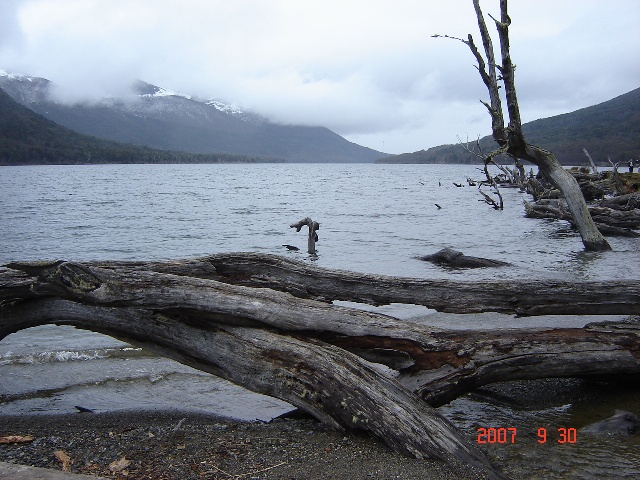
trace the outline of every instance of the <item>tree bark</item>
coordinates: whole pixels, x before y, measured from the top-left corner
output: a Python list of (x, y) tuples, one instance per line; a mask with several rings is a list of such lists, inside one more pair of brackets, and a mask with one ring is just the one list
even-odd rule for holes
[(318, 240), (317, 230), (319, 230), (320, 224), (314, 221), (311, 218), (307, 217), (300, 221), (289, 226), (292, 228), (295, 228), (298, 233), (304, 225), (308, 226), (308, 253), (314, 255), (316, 254), (316, 249), (315, 244)]
[[(610, 203), (609, 206), (590, 207), (589, 211), (599, 230), (604, 234), (615, 236), (636, 237), (640, 236), (635, 230), (640, 228), (640, 209), (622, 210), (611, 208), (616, 203)], [(565, 220), (573, 223), (573, 218), (563, 202), (559, 200), (547, 199), (541, 199), (534, 203), (525, 202), (525, 211), (527, 216), (533, 218), (549, 218)]]
[(563, 168), (552, 153), (527, 144), (525, 149), (515, 156), (527, 160), (537, 165), (543, 173), (562, 193), (573, 219), (574, 223), (580, 234), (586, 250), (596, 251), (611, 250), (610, 245), (598, 229), (590, 214), (582, 192), (575, 178)]
[(640, 314), (640, 285), (634, 280), (594, 281), (577, 283), (553, 280), (515, 280), (475, 282), (405, 278), (323, 269), (307, 263), (270, 255), (250, 253), (231, 253), (208, 256), (193, 263), (189, 270), (205, 272), (215, 266), (215, 278), (225, 282), (254, 287), (263, 287), (284, 291), (301, 298), (308, 298), (326, 301), (347, 300), (375, 305), (394, 303), (419, 304), (442, 312), (463, 313), (497, 312), (525, 316), (555, 314), (629, 314)]
[[(612, 249), (609, 244), (599, 231), (592, 219), (583, 196), (575, 179), (565, 171), (552, 153), (527, 143), (523, 135), (515, 82), (515, 68), (510, 56), (509, 33), (510, 18), (507, 11), (507, 0), (500, 0), (501, 16), (499, 21), (494, 19), (499, 35), (502, 66), (495, 65), (493, 47), (478, 0), (473, 0), (480, 32), (488, 62), (488, 69), (470, 34), (463, 42), (469, 46), (478, 63), (478, 70), (488, 90), (490, 98), (490, 105), (485, 103), (491, 115), (493, 135), (501, 150), (517, 158), (529, 161), (537, 166), (562, 193), (582, 238), (585, 249), (599, 251)], [(499, 68), (504, 87), (509, 118), (509, 125), (505, 128), (499, 91), (498, 80), (495, 74), (495, 68)]]
[[(514, 379), (640, 373), (640, 327), (637, 322), (589, 326), (583, 329), (510, 330), (475, 332), (448, 331), (399, 320), (385, 315), (331, 305), (325, 301), (335, 298), (359, 301), (420, 303), (455, 312), (491, 310), (530, 313), (640, 313), (640, 286), (634, 281), (577, 285), (560, 282), (495, 282), (479, 285), (468, 282), (429, 281), (358, 274), (321, 269), (278, 257), (254, 254), (228, 254), (174, 262), (40, 262), (12, 263), (0, 269), (0, 338), (22, 329), (46, 323), (68, 324), (105, 333), (230, 380), (252, 390), (283, 399), (303, 409), (336, 429), (359, 428), (381, 437), (393, 450), (420, 458), (456, 458), (488, 471), (495, 478), (505, 478), (478, 449), (456, 432), (455, 427), (421, 399), (437, 406), (483, 384)], [(282, 290), (234, 285), (219, 280)], [(297, 297), (324, 298), (322, 302)], [(377, 363), (392, 369), (383, 372)]]

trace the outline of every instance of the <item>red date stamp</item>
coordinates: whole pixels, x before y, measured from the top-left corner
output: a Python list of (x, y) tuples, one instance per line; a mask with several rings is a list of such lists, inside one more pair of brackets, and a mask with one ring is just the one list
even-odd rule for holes
[[(515, 427), (501, 428), (486, 428), (482, 427), (478, 429), (478, 435), (477, 440), (478, 444), (512, 444), (516, 442), (517, 430)], [(562, 444), (573, 444), (577, 443), (577, 428), (563, 428), (557, 428), (557, 443)], [(545, 428), (538, 428), (537, 435), (539, 444), (545, 444), (549, 439), (548, 430)]]

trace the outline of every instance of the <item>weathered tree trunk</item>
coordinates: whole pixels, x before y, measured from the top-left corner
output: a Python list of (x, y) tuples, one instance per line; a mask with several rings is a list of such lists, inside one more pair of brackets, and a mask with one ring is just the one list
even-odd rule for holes
[(634, 281), (595, 281), (578, 283), (553, 280), (536, 280), (524, 281), (512, 280), (484, 282), (473, 282), (390, 277), (386, 276), (324, 269), (302, 262), (271, 255), (251, 253), (229, 253), (209, 256), (194, 261), (188, 269), (174, 270), (162, 264), (155, 264), (148, 268), (190, 275), (192, 271), (204, 275), (212, 275), (212, 265), (216, 270), (212, 277), (224, 282), (254, 287), (265, 287), (287, 292), (298, 297), (315, 299), (324, 301), (345, 300), (378, 305), (393, 303), (419, 304), (442, 312), (459, 313), (471, 313), (488, 312), (511, 313), (521, 316), (564, 314), (640, 314), (640, 285)]
[(591, 167), (592, 172), (596, 174), (598, 173), (598, 169), (590, 154), (589, 153), (586, 148), (583, 148), (583, 151), (586, 156), (587, 157)]
[(501, 16), (500, 21), (494, 19), (499, 34), (502, 63), (500, 67), (501, 78), (505, 88), (509, 125), (505, 128), (499, 89), (493, 47), (478, 0), (473, 0), (482, 40), (487, 58), (487, 65), (473, 42), (471, 34), (467, 40), (461, 40), (469, 46), (477, 61), (480, 74), (489, 92), (490, 104), (485, 104), (491, 114), (492, 120), (493, 137), (500, 146), (500, 152), (509, 154), (520, 159), (527, 160), (538, 166), (547, 178), (556, 185), (563, 195), (587, 250), (611, 250), (610, 245), (598, 230), (589, 213), (585, 200), (575, 179), (565, 171), (552, 153), (538, 147), (526, 143), (523, 133), (515, 84), (515, 68), (510, 57), (509, 34), (510, 19), (507, 12), (507, 0), (500, 0)]
[(636, 209), (640, 209), (640, 192), (636, 192), (605, 199), (601, 202), (601, 206), (618, 210), (627, 211)]
[[(640, 373), (639, 324), (592, 325), (582, 329), (556, 329), (471, 332), (442, 330), (403, 321), (388, 316), (331, 305), (325, 301), (336, 298), (379, 303), (397, 302), (416, 303), (454, 312), (494, 310), (525, 313), (640, 313), (640, 285), (632, 281), (575, 285), (564, 282), (498, 282), (482, 283), (415, 280), (326, 270), (274, 256), (251, 254), (224, 254), (179, 262), (14, 263), (0, 269), (0, 338), (18, 330), (46, 323), (69, 324), (114, 336), (243, 385), (252, 390), (286, 400), (336, 428), (360, 428), (381, 437), (393, 450), (421, 458), (456, 458), (489, 471), (494, 478), (504, 478), (477, 448), (465, 440), (448, 421), (422, 400), (437, 406), (478, 386), (497, 381), (528, 378)], [(393, 376), (381, 371), (374, 363), (383, 364), (396, 371)], [(253, 288), (223, 282), (275, 288)], [(297, 297), (323, 298), (322, 302)]]
[(580, 233), (585, 249), (594, 251), (611, 250), (610, 246), (602, 234), (598, 229), (590, 214), (582, 192), (575, 178), (563, 168), (552, 153), (539, 148), (527, 145), (525, 150), (516, 156), (530, 161), (538, 166), (541, 170), (562, 193), (577, 229)]
[(609, 157), (608, 159), (609, 162), (613, 168), (612, 173), (613, 180), (616, 191), (618, 195), (622, 195), (628, 193), (620, 176), (618, 169), (619, 163), (614, 164)]
[(308, 253), (314, 255), (316, 254), (315, 244), (318, 240), (317, 230), (319, 230), (320, 224), (314, 221), (311, 218), (307, 217), (300, 221), (289, 226), (292, 228), (295, 228), (298, 233), (304, 225), (308, 226)]

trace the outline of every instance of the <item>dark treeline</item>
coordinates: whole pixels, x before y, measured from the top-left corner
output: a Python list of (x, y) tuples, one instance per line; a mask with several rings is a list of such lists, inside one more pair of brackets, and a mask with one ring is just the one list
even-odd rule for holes
[(282, 159), (225, 154), (224, 153), (202, 154), (161, 150), (104, 140), (80, 134), (52, 122), (17, 103), (0, 88), (0, 165), (72, 164), (145, 163), (233, 163), (282, 162)]
[[(577, 165), (588, 164), (583, 152), (583, 148), (587, 149), (596, 163), (603, 165), (609, 165), (607, 158), (615, 163), (640, 158), (640, 88), (639, 88), (606, 102), (565, 114), (537, 120), (522, 125), (523, 131), (528, 141), (554, 153), (560, 162), (565, 165)], [(426, 150), (398, 155), (379, 160), (382, 163), (455, 163), (474, 164), (481, 163), (478, 157), (468, 152), (459, 144), (438, 146)], [(490, 135), (480, 139), (480, 148), (487, 153), (496, 149), (496, 144)], [(469, 141), (475, 145), (477, 138), (460, 138), (464, 142)], [(503, 158), (504, 162), (512, 163), (511, 159)]]

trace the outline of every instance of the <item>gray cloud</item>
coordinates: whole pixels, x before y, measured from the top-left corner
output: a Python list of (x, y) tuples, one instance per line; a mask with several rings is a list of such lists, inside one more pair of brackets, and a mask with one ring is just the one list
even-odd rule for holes
[(22, 0), (6, 0), (0, 3), (0, 54), (4, 54), (11, 55), (15, 52), (21, 49), (23, 41), (22, 33), (18, 19)]
[[(0, 68), (47, 77), (57, 83), (61, 100), (78, 101), (126, 93), (134, 80), (139, 78), (178, 91), (247, 106), (278, 122), (326, 126), (358, 143), (393, 152), (413, 151), (489, 132), (489, 124), (481, 99), (487, 97), (467, 47), (460, 42), (430, 38), (435, 33), (459, 36), (477, 32), (471, 0), (432, 1), (416, 0), (363, 2), (355, 0), (239, 0), (235, 2), (195, 0), (3, 0), (0, 4)], [(511, 2), (512, 46), (523, 117), (529, 120), (574, 110), (614, 97), (639, 86), (640, 4), (637, 0), (541, 0), (534, 2)], [(498, 0), (482, 1), (485, 12), (498, 13)]]

